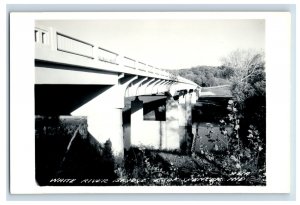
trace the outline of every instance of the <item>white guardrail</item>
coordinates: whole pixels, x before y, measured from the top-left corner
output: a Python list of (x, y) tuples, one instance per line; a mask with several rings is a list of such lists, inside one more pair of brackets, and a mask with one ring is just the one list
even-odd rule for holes
[(148, 72), (150, 76), (154, 76), (158, 78), (161, 78), (188, 84), (196, 85), (195, 83), (189, 80), (173, 74), (167, 71), (134, 59), (126, 56), (122, 56), (114, 52), (104, 48), (100, 47), (88, 42), (73, 37), (57, 31), (53, 29), (47, 28), (35, 27), (34, 36), (36, 44), (48, 46), (51, 45), (55, 50), (66, 53), (83, 57), (89, 59), (114, 65), (118, 65), (122, 64), (124, 67), (143, 72), (146, 77)]

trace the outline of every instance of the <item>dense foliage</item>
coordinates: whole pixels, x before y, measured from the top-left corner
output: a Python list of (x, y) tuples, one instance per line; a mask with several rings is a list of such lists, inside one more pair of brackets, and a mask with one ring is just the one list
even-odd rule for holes
[[(264, 53), (251, 50), (244, 51), (242, 50), (237, 50), (233, 52), (227, 57), (223, 59), (224, 65), (229, 66), (235, 66), (235, 74), (232, 78), (231, 89), (232, 94), (237, 104), (236, 105), (240, 112), (239, 118), (241, 119), (241, 126), (245, 127), (251, 125), (255, 126), (259, 131), (262, 138), (265, 139), (266, 125), (266, 77), (265, 70)], [(246, 135), (246, 129), (241, 130), (243, 135)]]
[[(211, 123), (207, 123), (207, 133), (204, 137), (209, 138), (208, 142), (212, 144), (213, 149), (207, 149), (207, 146), (200, 146), (200, 156), (205, 158), (216, 165), (224, 178), (228, 178), (232, 177), (232, 173), (237, 173), (238, 175), (245, 176), (244, 180), (241, 184), (248, 185), (265, 185), (266, 181), (265, 141), (261, 136), (261, 132), (253, 125), (248, 125), (248, 127), (241, 127), (239, 115), (239, 111), (236, 107), (237, 103), (232, 100), (229, 100), (227, 108), (229, 112), (225, 118), (219, 121), (220, 134), (217, 134), (217, 137), (212, 137), (213, 127)], [(246, 134), (242, 134), (241, 129), (246, 129)]]

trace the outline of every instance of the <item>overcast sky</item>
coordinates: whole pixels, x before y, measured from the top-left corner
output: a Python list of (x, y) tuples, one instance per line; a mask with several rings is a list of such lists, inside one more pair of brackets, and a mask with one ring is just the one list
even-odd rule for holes
[(236, 49), (253, 49), (260, 50), (265, 48), (265, 24), (264, 20), (112, 20), (72, 21), (43, 21), (42, 24), (46, 26), (52, 26), (66, 34), (88, 42), (92, 41), (99, 46), (118, 53), (160, 68), (171, 69), (187, 68), (199, 65), (207, 65), (216, 66), (220, 65), (220, 58), (227, 55), (232, 51)]

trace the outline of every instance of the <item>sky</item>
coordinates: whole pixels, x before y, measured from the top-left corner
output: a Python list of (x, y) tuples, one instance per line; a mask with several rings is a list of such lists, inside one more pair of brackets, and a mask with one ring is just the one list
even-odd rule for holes
[(164, 19), (162, 20), (68, 20), (39, 21), (46, 26), (52, 26), (56, 29), (68, 35), (91, 43), (91, 41), (101, 47), (140, 61), (153, 66), (165, 69), (177, 69), (188, 68), (200, 65), (217, 66), (221, 65), (220, 59), (236, 49), (245, 49), (264, 50), (265, 46), (265, 21), (258, 19), (246, 19), (241, 20), (237, 19), (231, 20), (195, 20), (191, 19), (181, 20), (168, 20)]

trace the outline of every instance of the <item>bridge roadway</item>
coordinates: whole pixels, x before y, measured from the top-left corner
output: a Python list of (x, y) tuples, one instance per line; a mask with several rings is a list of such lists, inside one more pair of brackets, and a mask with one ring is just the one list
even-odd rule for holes
[[(101, 47), (93, 43), (92, 39), (82, 39), (68, 35), (68, 30), (58, 31), (54, 27), (44, 26), (41, 22), (37, 22), (34, 33), (35, 45), (35, 109), (36, 115), (62, 115), (87, 116), (89, 133), (102, 144), (109, 139), (112, 143), (112, 148), (116, 159), (122, 159), (124, 154), (124, 137), (125, 129), (123, 125), (122, 114), (125, 107), (125, 99), (134, 99), (130, 105), (131, 112), (129, 139), (130, 146), (147, 146), (159, 149), (181, 149), (183, 144), (189, 144), (189, 137), (186, 133), (187, 128), (191, 123), (191, 107), (199, 95), (201, 88), (193, 82), (179, 76), (174, 75), (162, 69), (157, 68), (151, 65), (117, 53)], [(154, 96), (164, 96), (165, 102), (164, 106), (165, 120), (145, 121), (143, 115), (143, 103), (156, 102)]]

